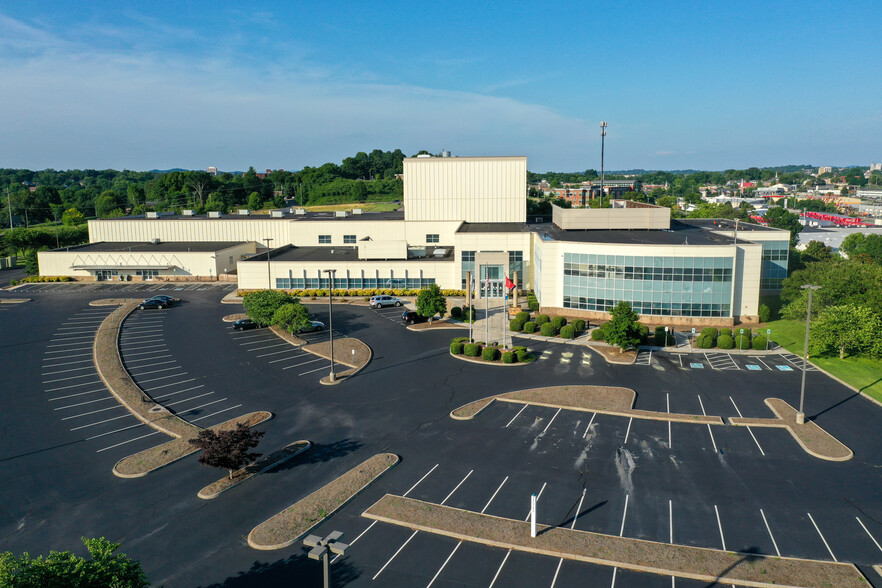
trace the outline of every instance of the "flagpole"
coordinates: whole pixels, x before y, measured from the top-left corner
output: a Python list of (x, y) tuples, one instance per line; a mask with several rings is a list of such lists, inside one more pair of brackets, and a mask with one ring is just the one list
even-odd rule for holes
[(490, 345), (489, 328), (490, 319), (489, 314), (489, 268), (485, 266), (485, 318), (486, 322), (485, 333), (486, 341), (485, 339), (485, 344)]

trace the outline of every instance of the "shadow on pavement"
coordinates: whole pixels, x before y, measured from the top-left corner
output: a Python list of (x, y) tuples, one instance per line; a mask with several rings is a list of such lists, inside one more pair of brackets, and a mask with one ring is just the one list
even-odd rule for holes
[(361, 442), (346, 439), (328, 444), (314, 444), (311, 448), (295, 458), (288, 461), (274, 468), (270, 469), (267, 473), (271, 473), (291, 469), (303, 464), (312, 464), (326, 462), (336, 458), (341, 457), (356, 451), (364, 445)]
[[(237, 576), (229, 577), (222, 582), (209, 585), (203, 588), (240, 588), (262, 586), (270, 587), (283, 586), (322, 586), (322, 561), (309, 560), (304, 551), (304, 554), (278, 560), (272, 563), (255, 561), (247, 572), (240, 572)], [(342, 559), (330, 567), (330, 586), (343, 586), (352, 582), (359, 578), (360, 572), (346, 560)]]

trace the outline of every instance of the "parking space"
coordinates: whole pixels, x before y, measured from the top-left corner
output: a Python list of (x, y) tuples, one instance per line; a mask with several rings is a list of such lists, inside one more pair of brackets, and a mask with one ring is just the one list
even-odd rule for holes
[[(228, 334), (237, 345), (247, 354), (257, 360), (271, 367), (285, 371), (287, 375), (303, 376), (330, 370), (329, 360), (308, 352), (279, 338), (268, 329), (256, 329), (245, 331), (235, 331), (230, 325), (227, 329)], [(330, 332), (326, 330), (316, 332), (297, 335), (309, 344), (328, 341), (330, 337)], [(335, 362), (335, 370), (340, 372), (349, 368), (345, 365)], [(336, 338), (346, 336), (335, 329), (333, 333)]]
[(24, 293), (37, 293), (48, 294), (57, 293), (108, 292), (131, 293), (135, 296), (139, 293), (147, 295), (166, 292), (197, 291), (215, 291), (225, 293), (237, 289), (236, 283), (220, 282), (141, 282), (137, 283), (99, 282), (61, 282), (57, 283), (31, 283), (16, 287), (12, 292), (13, 294)]
[[(722, 352), (717, 351), (698, 353), (674, 353), (641, 349), (638, 354), (634, 365), (645, 366), (665, 364), (689, 370), (696, 370), (707, 369), (719, 371), (743, 371), (749, 373), (773, 372), (778, 373), (797, 373), (802, 371), (802, 358), (794, 354), (787, 352), (758, 355)], [(819, 371), (816, 367), (809, 363), (806, 371)]]
[(380, 318), (405, 327), (407, 326), (402, 319), (402, 313), (408, 309), (404, 306), (398, 307), (391, 306), (393, 307), (373, 308), (370, 309), (373, 314)]

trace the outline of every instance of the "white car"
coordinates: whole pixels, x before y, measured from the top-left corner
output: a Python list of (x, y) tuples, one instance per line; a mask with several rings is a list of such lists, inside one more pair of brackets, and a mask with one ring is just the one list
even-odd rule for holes
[(387, 295), (380, 295), (371, 297), (370, 302), (370, 308), (381, 308), (385, 306), (392, 306), (399, 307), (403, 305), (403, 303), (400, 299)]

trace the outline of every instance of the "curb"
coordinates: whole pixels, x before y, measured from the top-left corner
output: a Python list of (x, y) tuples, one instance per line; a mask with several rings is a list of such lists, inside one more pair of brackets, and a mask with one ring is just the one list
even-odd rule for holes
[(488, 361), (478, 358), (469, 357), (462, 354), (453, 354), (448, 350), (449, 355), (456, 359), (470, 363), (484, 365), (500, 367), (507, 367), (526, 366), (536, 362), (535, 355), (533, 360), (529, 362), (515, 362), (508, 364), (504, 363), (501, 358), (495, 361)]
[(198, 492), (197, 496), (202, 499), (207, 500), (213, 499), (225, 492), (253, 478), (294, 458), (312, 447), (312, 443), (307, 440), (300, 440), (288, 444), (280, 451), (283, 451), (293, 445), (300, 443), (306, 444), (293, 453), (273, 462), (258, 471), (252, 473), (214, 493), (206, 493), (205, 490), (213, 484), (207, 486)]

